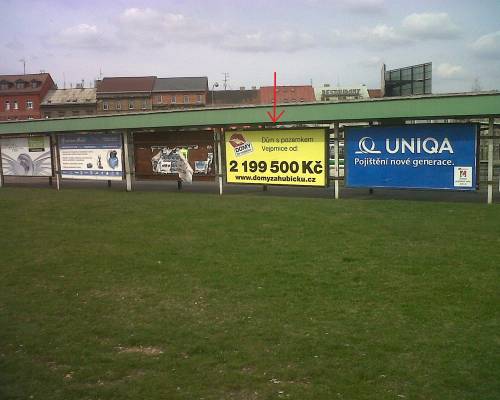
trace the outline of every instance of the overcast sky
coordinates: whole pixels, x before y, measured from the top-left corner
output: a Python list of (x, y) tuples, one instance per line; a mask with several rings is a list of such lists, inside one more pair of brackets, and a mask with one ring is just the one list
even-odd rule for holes
[(0, 74), (22, 73), (22, 58), (26, 59), (28, 73), (49, 72), (61, 89), (65, 78), (68, 86), (84, 79), (87, 84), (100, 76), (126, 76), (155, 75), (159, 77), (184, 76), (208, 76), (210, 84), (223, 81), (223, 72), (228, 72), (230, 88), (272, 85), (273, 71), (277, 71), (279, 84), (330, 84), (344, 86), (364, 84), (371, 88), (380, 88), (380, 69), (383, 62), (391, 69), (431, 61), (433, 65), (433, 92), (469, 91), (478, 83), (482, 90), (500, 89), (500, 0), (465, 1), (315, 0), (164, 0), (160, 1), (98, 0), (33, 1), (0, 0)]

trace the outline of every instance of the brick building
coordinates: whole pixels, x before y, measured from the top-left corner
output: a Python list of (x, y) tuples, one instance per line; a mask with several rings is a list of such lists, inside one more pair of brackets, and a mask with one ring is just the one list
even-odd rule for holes
[(152, 92), (155, 80), (155, 76), (147, 76), (145, 77), (105, 77), (102, 81), (98, 81), (96, 86), (97, 114), (110, 114), (149, 111), (152, 111)]
[(62, 89), (50, 90), (42, 101), (41, 106), (42, 118), (55, 118), (90, 115), (95, 115), (97, 105), (95, 88), (74, 88), (70, 89)]
[(14, 120), (37, 119), (41, 118), (40, 104), (49, 90), (57, 88), (49, 73), (41, 73), (39, 74), (11, 75), (0, 75), (0, 121)]
[(203, 107), (207, 105), (208, 83), (208, 77), (172, 77), (170, 78), (156, 78), (152, 91), (153, 109), (158, 110), (176, 108), (186, 108)]
[[(294, 103), (315, 102), (315, 95), (313, 87), (310, 85), (303, 86), (277, 86), (277, 103), (283, 104), (284, 103)], [(274, 96), (274, 86), (265, 86), (260, 88), (260, 104), (272, 104)]]

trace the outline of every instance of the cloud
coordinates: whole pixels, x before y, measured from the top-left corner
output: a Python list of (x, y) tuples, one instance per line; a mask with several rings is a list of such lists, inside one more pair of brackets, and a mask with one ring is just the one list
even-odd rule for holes
[(162, 12), (149, 8), (142, 9), (138, 8), (128, 8), (119, 16), (117, 21), (118, 37), (133, 41), (142, 45), (163, 45), (169, 42), (187, 42), (210, 43), (220, 39), (223, 33), (223, 29), (210, 23), (203, 21), (198, 21), (182, 14), (174, 13)]
[(406, 34), (412, 37), (420, 39), (454, 39), (460, 35), (460, 29), (451, 20), (447, 13), (414, 13), (405, 17), (402, 22), (402, 27)]
[(293, 52), (314, 47), (315, 45), (314, 37), (312, 35), (285, 29), (277, 32), (267, 32), (257, 31), (252, 33), (238, 34), (230, 34), (225, 37), (220, 46), (226, 49), (243, 52)]
[(359, 64), (364, 67), (370, 68), (377, 67), (381, 67), (383, 63), (383, 61), (381, 57), (376, 56), (372, 56), (372, 57), (365, 58), (359, 61)]
[(482, 36), (480, 37), (471, 45), (472, 49), (478, 56), (486, 58), (500, 59), (500, 31), (496, 31)]
[(437, 66), (436, 71), (436, 73), (435, 71), (436, 76), (444, 79), (454, 79), (463, 77), (464, 70), (462, 66), (458, 65), (454, 65), (447, 63), (442, 63)]
[(393, 27), (384, 24), (380, 24), (372, 28), (363, 28), (358, 32), (351, 35), (352, 39), (369, 47), (373, 47), (381, 49), (409, 44), (410, 39), (401, 34)]
[(100, 49), (114, 47), (114, 45), (110, 39), (106, 37), (106, 35), (98, 29), (96, 25), (91, 25), (84, 23), (82, 23), (62, 30), (48, 41), (51, 43), (65, 47), (81, 49)]
[(343, 7), (350, 11), (354, 13), (367, 14), (371, 14), (384, 12), (386, 7), (384, 0), (343, 0), (342, 3)]

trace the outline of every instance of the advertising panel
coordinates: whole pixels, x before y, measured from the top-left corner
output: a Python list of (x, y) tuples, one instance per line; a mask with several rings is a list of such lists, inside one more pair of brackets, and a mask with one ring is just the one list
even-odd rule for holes
[(136, 177), (146, 179), (154, 179), (177, 180), (190, 184), (194, 180), (213, 180), (215, 176), (215, 166), (213, 130), (208, 131), (168, 132), (151, 133), (139, 133), (134, 136), (135, 157), (136, 165)]
[(284, 130), (284, 129), (276, 130), (243, 131), (225, 132), (226, 172), (227, 183), (248, 184), (290, 185), (301, 186), (327, 186), (327, 142), (325, 129)]
[(414, 125), (365, 127), (357, 127), (347, 128), (345, 137), (346, 171), (346, 187), (367, 187), (439, 189), (466, 190), (475, 190), (477, 185), (477, 125), (471, 124), (416, 124)]
[(105, 133), (91, 133), (87, 134), (63, 134), (58, 136), (58, 143), (61, 174), (62, 178), (79, 179), (110, 180), (121, 180), (123, 175), (122, 164), (122, 145), (121, 134), (117, 133), (103, 134)]
[(52, 176), (52, 163), (50, 143), (50, 138), (47, 136), (32, 136), (30, 137), (6, 138), (2, 138), (0, 143), (1, 147), (1, 152), (3, 175), (10, 176)]

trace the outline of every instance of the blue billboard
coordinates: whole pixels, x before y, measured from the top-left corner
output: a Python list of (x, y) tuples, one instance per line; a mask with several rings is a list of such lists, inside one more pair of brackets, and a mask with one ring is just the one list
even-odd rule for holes
[(465, 190), (475, 190), (477, 185), (477, 176), (478, 126), (474, 124), (415, 124), (413, 125), (346, 128), (345, 136), (345, 179), (347, 187), (438, 189)]

